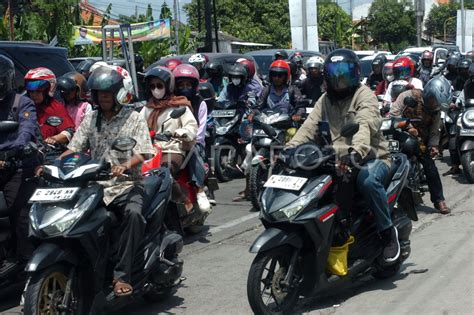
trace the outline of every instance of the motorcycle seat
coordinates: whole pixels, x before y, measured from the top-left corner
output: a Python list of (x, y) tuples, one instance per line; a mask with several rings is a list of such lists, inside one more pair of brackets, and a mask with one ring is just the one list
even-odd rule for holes
[(391, 182), (393, 177), (396, 173), (401, 164), (401, 159), (400, 159), (395, 156), (392, 160), (391, 166), (387, 175), (385, 178), (384, 184), (384, 188), (387, 189)]
[(144, 209), (148, 209), (148, 208), (156, 193), (160, 188), (163, 181), (163, 178), (160, 176), (147, 176), (149, 177), (144, 177), (144, 182), (143, 180), (144, 186), (145, 195), (144, 200)]

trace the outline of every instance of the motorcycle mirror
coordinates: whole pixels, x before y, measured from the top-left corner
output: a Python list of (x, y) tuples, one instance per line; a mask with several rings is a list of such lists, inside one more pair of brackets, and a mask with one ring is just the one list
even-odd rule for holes
[(12, 132), (18, 129), (19, 125), (19, 123), (15, 121), (0, 121), (0, 132), (4, 133), (11, 132)]
[(273, 138), (277, 135), (276, 131), (270, 126), (268, 124), (260, 123), (260, 126), (265, 133), (269, 136)]
[(112, 149), (121, 152), (126, 152), (132, 150), (135, 146), (137, 142), (136, 140), (130, 137), (122, 137), (124, 138), (119, 138), (115, 140), (112, 144)]
[(341, 136), (346, 138), (354, 135), (359, 131), (359, 127), (360, 127), (358, 123), (346, 123), (341, 129)]
[(62, 124), (63, 120), (61, 117), (55, 116), (51, 116), (46, 119), (46, 124), (50, 126), (55, 127), (60, 126)]
[(176, 109), (175, 109), (170, 113), (170, 117), (173, 119), (176, 119), (182, 116), (186, 111), (186, 107), (181, 107)]

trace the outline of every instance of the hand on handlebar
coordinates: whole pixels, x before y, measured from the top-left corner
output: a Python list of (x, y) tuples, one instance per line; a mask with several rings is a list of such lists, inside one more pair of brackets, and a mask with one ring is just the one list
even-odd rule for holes
[(54, 137), (49, 137), (44, 140), (45, 142), (46, 143), (52, 145), (54, 145), (58, 143), (57, 139)]
[(419, 134), (417, 129), (412, 127), (413, 128), (409, 128), (408, 130), (408, 134), (409, 133), (413, 136), (418, 137)]
[(337, 164), (337, 167), (339, 171), (343, 174), (350, 173), (352, 168), (353, 167), (359, 165), (362, 159), (362, 157), (358, 152), (354, 151), (352, 151), (352, 152), (341, 157)]
[(125, 176), (124, 172), (128, 170), (128, 168), (124, 165), (114, 165), (111, 170), (112, 176), (117, 177), (121, 176)]

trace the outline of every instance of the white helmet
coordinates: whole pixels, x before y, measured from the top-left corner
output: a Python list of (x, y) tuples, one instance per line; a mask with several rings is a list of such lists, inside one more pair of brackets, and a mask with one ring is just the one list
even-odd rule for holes
[(322, 57), (318, 56), (312, 56), (306, 61), (305, 66), (306, 69), (313, 68), (317, 68), (322, 69), (324, 64), (324, 60)]
[(190, 64), (199, 63), (206, 63), (206, 59), (204, 55), (200, 54), (195, 54), (191, 56), (188, 61)]
[(123, 86), (117, 94), (117, 100), (120, 104), (125, 105), (123, 104), (128, 104), (132, 101), (134, 93), (133, 81), (128, 71), (125, 69), (119, 66), (114, 65), (112, 66), (108, 66), (110, 67), (117, 71), (117, 72), (123, 76)]
[(109, 65), (105, 62), (103, 61), (100, 61), (96, 62), (91, 66), (89, 71), (90, 71), (91, 74), (92, 72), (100, 67), (104, 66), (108, 66)]

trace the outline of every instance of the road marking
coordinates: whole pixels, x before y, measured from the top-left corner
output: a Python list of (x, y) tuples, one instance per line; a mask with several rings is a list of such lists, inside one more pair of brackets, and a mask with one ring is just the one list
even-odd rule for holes
[(228, 222), (222, 225), (209, 229), (209, 233), (214, 234), (224, 230), (227, 229), (231, 228), (244, 222), (258, 217), (259, 216), (259, 212), (255, 212), (257, 213), (252, 213), (234, 220)]

